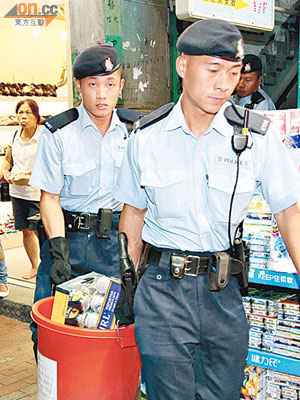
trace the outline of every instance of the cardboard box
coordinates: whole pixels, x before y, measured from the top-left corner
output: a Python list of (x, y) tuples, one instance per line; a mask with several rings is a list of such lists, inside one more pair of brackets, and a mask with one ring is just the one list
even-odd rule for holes
[(52, 321), (65, 324), (82, 327), (100, 329), (113, 329), (115, 326), (115, 320), (114, 313), (121, 291), (121, 281), (115, 278), (110, 278), (96, 272), (92, 272), (73, 279), (57, 286), (56, 289), (51, 319)]

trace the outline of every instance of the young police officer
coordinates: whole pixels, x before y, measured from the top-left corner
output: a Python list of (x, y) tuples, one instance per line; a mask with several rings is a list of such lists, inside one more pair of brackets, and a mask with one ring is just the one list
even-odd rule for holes
[[(179, 38), (177, 45), (180, 55), (177, 60), (177, 72), (183, 79), (183, 95), (173, 109), (167, 106), (152, 114), (138, 121), (139, 130), (130, 139), (116, 186), (115, 197), (125, 203), (121, 216), (119, 230), (127, 234), (129, 254), (136, 266), (141, 253), (143, 240), (146, 244), (141, 259), (147, 261), (141, 266), (144, 271), (137, 287), (134, 301), (136, 337), (140, 352), (149, 400), (239, 400), (248, 343), (248, 326), (243, 307), (239, 284), (243, 282), (242, 258), (237, 254), (240, 247), (231, 248), (237, 227), (244, 218), (256, 186), (260, 188), (271, 207), (296, 267), (300, 270), (300, 215), (297, 204), (298, 194), (295, 188), (295, 175), (283, 147), (272, 128), (268, 128), (269, 120), (253, 112), (250, 119), (238, 116), (249, 111), (242, 108), (236, 109), (227, 102), (238, 82), (242, 65), (243, 47), (241, 35), (235, 26), (220, 20), (203, 20), (192, 24)], [(224, 113), (228, 106), (230, 111), (228, 118), (233, 121), (231, 125)], [(240, 134), (241, 123), (246, 126)], [(248, 137), (247, 129), (254, 130)]]
[(257, 55), (251, 54), (246, 54), (243, 60), (243, 65), (239, 82), (236, 88), (236, 94), (234, 97), (236, 104), (249, 109), (264, 110), (276, 110), (275, 106), (271, 98), (265, 92), (260, 86), (262, 81), (262, 65), (261, 61)]
[[(50, 119), (45, 123), (46, 127), (42, 135), (35, 162), (30, 184), (42, 190), (40, 206), (41, 217), (48, 240), (43, 243), (41, 250), (41, 264), (37, 275), (35, 301), (50, 295), (52, 284), (58, 284), (75, 276), (94, 271), (110, 276), (119, 276), (118, 244), (117, 240), (118, 218), (117, 212), (123, 207), (114, 197), (112, 193), (127, 142), (128, 133), (125, 123), (120, 121), (115, 108), (124, 84), (121, 65), (116, 50), (110, 45), (96, 45), (86, 49), (76, 59), (74, 65), (75, 86), (82, 98), (82, 104), (77, 108), (69, 110)], [(36, 328), (32, 326), (34, 342), (36, 342)]]

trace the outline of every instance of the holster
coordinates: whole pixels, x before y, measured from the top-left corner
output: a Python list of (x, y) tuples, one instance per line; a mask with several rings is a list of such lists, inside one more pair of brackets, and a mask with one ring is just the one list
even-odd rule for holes
[(228, 284), (230, 277), (231, 273), (231, 269), (230, 256), (228, 252), (216, 252), (212, 254), (211, 261), (207, 272), (206, 287), (211, 291), (216, 291), (225, 289)]
[(128, 253), (128, 246), (127, 237), (124, 232), (120, 232), (118, 238), (120, 257), (120, 269), (119, 271), (122, 285), (125, 290), (128, 303), (130, 308), (133, 314), (133, 303), (136, 286), (137, 282), (135, 269), (131, 259)]
[(248, 278), (249, 256), (249, 249), (245, 241), (244, 241), (240, 238), (236, 238), (234, 241), (234, 257), (240, 261), (243, 267), (241, 273), (237, 275), (242, 295), (247, 295), (248, 293)]
[(110, 233), (112, 228), (113, 220), (113, 211), (110, 209), (104, 209), (102, 208), (98, 210), (98, 220), (96, 226), (96, 237), (102, 239), (109, 239), (110, 237)]

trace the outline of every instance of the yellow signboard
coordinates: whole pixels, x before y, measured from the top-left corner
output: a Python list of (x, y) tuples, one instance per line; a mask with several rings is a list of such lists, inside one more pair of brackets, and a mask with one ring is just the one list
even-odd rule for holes
[(274, 12), (275, 0), (176, 0), (176, 14), (179, 19), (193, 21), (199, 19), (217, 18), (225, 20), (239, 26), (246, 27), (258, 30), (263, 30), (272, 31), (274, 27)]

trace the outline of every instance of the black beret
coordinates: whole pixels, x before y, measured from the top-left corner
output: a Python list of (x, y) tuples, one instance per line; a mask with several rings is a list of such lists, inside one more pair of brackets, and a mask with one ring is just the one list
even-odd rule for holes
[(246, 54), (243, 60), (243, 66), (241, 72), (242, 73), (247, 73), (254, 72), (258, 71), (261, 75), (262, 71), (262, 63), (259, 57), (253, 54)]
[(121, 64), (116, 50), (113, 46), (105, 44), (95, 45), (87, 48), (80, 53), (75, 60), (73, 68), (74, 77), (78, 79), (82, 79), (88, 76), (99, 76), (106, 75), (110, 74), (119, 68)]
[(243, 40), (240, 32), (237, 27), (225, 21), (217, 19), (207, 19), (198, 21), (189, 26), (179, 37), (177, 43), (177, 48), (180, 53), (184, 53), (188, 55), (206, 55), (225, 59), (231, 61), (238, 61), (242, 60), (244, 55)]

